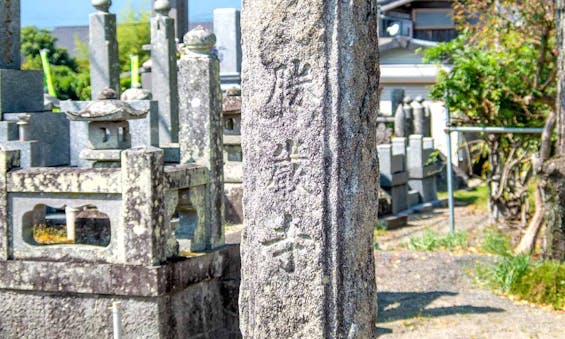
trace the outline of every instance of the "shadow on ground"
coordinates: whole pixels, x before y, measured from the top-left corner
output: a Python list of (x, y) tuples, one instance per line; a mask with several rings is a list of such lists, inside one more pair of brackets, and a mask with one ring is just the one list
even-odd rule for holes
[[(382, 292), (378, 293), (378, 304), (379, 308), (378, 323), (409, 319), (417, 317), (436, 317), (457, 314), (478, 314), (498, 312), (505, 312), (505, 310), (500, 308), (468, 305), (458, 305), (443, 307), (425, 308), (435, 300), (443, 296), (455, 296), (459, 293), (444, 291), (436, 291), (432, 292)], [(382, 328), (380, 330), (387, 330)]]

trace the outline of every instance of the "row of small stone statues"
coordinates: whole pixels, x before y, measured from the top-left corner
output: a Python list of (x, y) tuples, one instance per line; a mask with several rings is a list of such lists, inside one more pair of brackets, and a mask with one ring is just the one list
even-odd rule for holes
[(397, 137), (407, 137), (414, 134), (423, 136), (424, 137), (431, 137), (431, 112), (429, 107), (425, 103), (425, 99), (421, 96), (417, 96), (414, 100), (408, 96), (406, 96), (402, 99), (402, 103), (399, 103), (395, 112), (394, 119), (394, 135)]

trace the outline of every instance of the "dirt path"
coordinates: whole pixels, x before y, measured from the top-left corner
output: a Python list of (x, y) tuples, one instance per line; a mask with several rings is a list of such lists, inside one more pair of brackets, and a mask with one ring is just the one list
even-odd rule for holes
[[(378, 328), (379, 338), (509, 338), (513, 339), (526, 338), (565, 338), (565, 312), (557, 312), (541, 307), (513, 301), (480, 288), (472, 281), (469, 272), (473, 270), (478, 262), (491, 261), (492, 257), (473, 254), (454, 254), (443, 252), (422, 252), (399, 250), (399, 245), (408, 241), (410, 237), (422, 235), (427, 228), (440, 233), (448, 233), (448, 217), (446, 209), (437, 209), (431, 212), (412, 215), (408, 226), (394, 231), (388, 231), (377, 240), (382, 251), (376, 251), (376, 266), (379, 303), (379, 317)], [(488, 219), (485, 213), (466, 207), (458, 207), (456, 211), (456, 228), (473, 234), (479, 232), (488, 225)]]
[(376, 252), (377, 279), (379, 303), (379, 320), (378, 324), (379, 338), (565, 338), (565, 313), (552, 311), (544, 308), (515, 302), (474, 286), (466, 271), (473, 268), (477, 261), (489, 260), (488, 257), (473, 255), (455, 255), (447, 253), (398, 251), (394, 252)]

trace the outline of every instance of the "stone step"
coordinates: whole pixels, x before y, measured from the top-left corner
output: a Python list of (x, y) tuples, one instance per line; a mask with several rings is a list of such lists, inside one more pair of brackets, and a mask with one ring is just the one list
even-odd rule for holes
[(408, 195), (408, 206), (411, 207), (415, 205), (419, 204), (420, 200), (419, 192), (415, 190), (409, 190)]

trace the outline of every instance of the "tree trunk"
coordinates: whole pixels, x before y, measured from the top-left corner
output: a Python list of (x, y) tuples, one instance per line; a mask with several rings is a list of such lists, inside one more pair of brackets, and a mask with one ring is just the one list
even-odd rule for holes
[(544, 257), (550, 259), (561, 260), (565, 260), (565, 150), (565, 36), (565, 0), (556, 0), (556, 23), (558, 39), (559, 56), (558, 65), (558, 74), (557, 78), (558, 90), (556, 103), (557, 119), (557, 130), (558, 138), (555, 158), (548, 161), (544, 164), (542, 173), (540, 178), (542, 181), (546, 228), (544, 252)]
[(538, 183), (536, 187), (535, 196), (535, 214), (530, 222), (526, 232), (523, 237), (522, 237), (518, 246), (515, 250), (516, 254), (529, 254), (533, 251), (535, 244), (536, 239), (540, 229), (543, 222), (545, 210), (543, 206), (542, 189)]
[(544, 258), (556, 260), (565, 260), (565, 156), (560, 156), (547, 161), (544, 165), (542, 174), (543, 200), (545, 212), (546, 230), (545, 239)]

